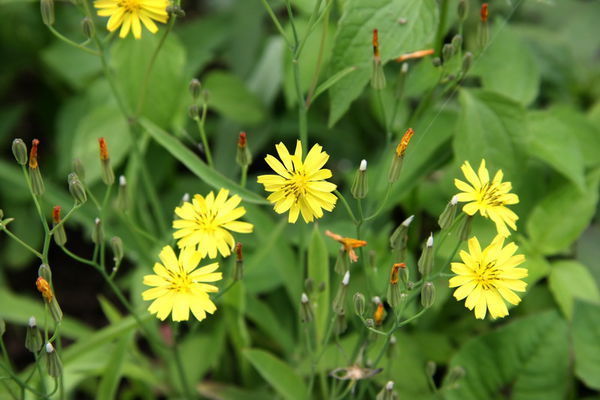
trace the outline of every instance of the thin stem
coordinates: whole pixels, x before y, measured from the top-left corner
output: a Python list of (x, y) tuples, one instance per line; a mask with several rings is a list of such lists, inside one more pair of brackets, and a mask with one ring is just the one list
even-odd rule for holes
[(354, 213), (351, 208), (344, 196), (336, 189), (334, 192), (342, 202), (346, 209), (353, 222), (357, 225), (358, 221), (355, 216)]
[(448, 11), (448, 0), (441, 0), (440, 9), (440, 18), (434, 44), (436, 48), (436, 53), (440, 54), (442, 48), (443, 42), (443, 36), (445, 28)]
[(207, 114), (207, 105), (205, 101), (202, 106), (202, 113), (201, 118), (196, 117), (194, 119), (196, 122), (200, 136), (201, 140), (202, 140), (204, 153), (205, 153), (208, 165), (212, 168), (214, 167), (211, 153), (207, 138), (205, 127), (205, 123)]
[(247, 180), (248, 166), (243, 166), (241, 167), (240, 186), (244, 188), (246, 185)]
[(17, 236), (11, 232), (10, 232), (6, 226), (2, 225), (0, 225), (0, 230), (4, 231), (6, 234), (22, 246), (35, 255), (39, 258), (42, 259), (42, 254), (33, 248), (22, 240)]
[[(70, 45), (86, 52), (93, 55), (97, 56), (101, 55), (98, 52), (86, 47), (82, 44), (77, 43), (70, 39), (66, 37), (56, 30), (53, 26), (49, 25), (46, 25), (50, 31), (55, 36), (62, 41)], [(86, 42), (83, 43), (85, 43), (89, 42), (89, 38)]]
[(49, 233), (52, 235), (60, 226), (62, 226), (81, 205), (80, 203), (75, 203), (64, 218), (62, 218), (60, 222), (53, 226)]
[(171, 348), (172, 350), (175, 363), (181, 382), (186, 399), (193, 399), (194, 397), (190, 389), (183, 365), (177, 342), (177, 340), (175, 340)]
[(392, 183), (388, 183), (384, 196), (384, 197), (379, 207), (373, 214), (369, 216), (364, 219), (365, 221), (369, 221), (377, 217), (385, 207), (387, 203), (387, 201), (391, 192), (392, 187)]
[(387, 142), (391, 142), (392, 140), (392, 133), (389, 127), (388, 121), (386, 115), (384, 104), (382, 97), (382, 91), (384, 90), (375, 90), (379, 106), (384, 124), (385, 134), (386, 132), (386, 138)]
[(267, 0), (261, 0), (266, 10), (273, 22), (279, 32), (287, 44), (291, 47), (290, 41), (273, 10), (269, 4)]

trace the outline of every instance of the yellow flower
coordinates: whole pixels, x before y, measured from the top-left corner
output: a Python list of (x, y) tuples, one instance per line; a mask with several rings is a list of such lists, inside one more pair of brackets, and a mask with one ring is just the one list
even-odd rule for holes
[(217, 287), (202, 282), (214, 282), (222, 279), (222, 272), (214, 272), (218, 267), (218, 262), (196, 269), (202, 257), (200, 253), (191, 247), (181, 250), (178, 259), (172, 247), (164, 246), (159, 256), (162, 263), (155, 263), (153, 270), (155, 274), (143, 276), (143, 284), (153, 287), (141, 293), (144, 300), (154, 300), (148, 309), (151, 314), (155, 314), (161, 320), (165, 320), (172, 311), (172, 321), (183, 321), (189, 319), (189, 310), (200, 321), (206, 317), (206, 313), (214, 313), (216, 307), (207, 294), (219, 291)]
[(322, 151), (322, 146), (315, 144), (308, 153), (304, 162), (302, 158), (302, 148), (301, 143), (298, 139), (294, 155), (290, 155), (284, 144), (280, 143), (275, 146), (282, 162), (271, 155), (264, 157), (267, 163), (278, 175), (262, 175), (258, 177), (258, 182), (264, 185), (266, 191), (273, 192), (268, 198), (270, 202), (275, 204), (274, 209), (276, 213), (281, 214), (289, 210), (288, 222), (295, 223), (300, 213), (306, 223), (323, 216), (323, 210), (332, 211), (338, 198), (330, 192), (336, 190), (336, 185), (324, 180), (332, 177), (330, 169), (322, 169), (329, 158), (328, 154)]
[(234, 238), (229, 231), (244, 233), (251, 233), (254, 225), (246, 222), (236, 221), (246, 213), (245, 207), (237, 207), (242, 200), (237, 194), (229, 198), (229, 190), (221, 189), (216, 197), (212, 191), (206, 197), (196, 194), (191, 202), (185, 202), (179, 207), (174, 208), (176, 215), (183, 219), (173, 220), (173, 228), (177, 229), (173, 235), (174, 239), (179, 239), (177, 243), (180, 248), (191, 246), (196, 247), (202, 257), (216, 258), (218, 252), (224, 257), (229, 256), (235, 244)]
[(153, 20), (163, 23), (167, 23), (168, 15), (166, 9), (169, 4), (167, 0), (96, 0), (93, 5), (100, 10), (97, 12), (99, 16), (110, 17), (107, 23), (107, 28), (111, 33), (121, 27), (119, 35), (122, 38), (126, 37), (131, 29), (135, 39), (140, 39), (142, 31), (141, 23), (153, 34), (157, 32), (158, 28)]
[(491, 182), (485, 164), (485, 160), (482, 160), (477, 175), (467, 160), (460, 168), (470, 184), (455, 178), (454, 182), (456, 187), (463, 192), (457, 195), (457, 200), (461, 202), (469, 202), (463, 207), (463, 211), (470, 216), (474, 215), (478, 211), (483, 216), (492, 220), (496, 225), (497, 230), (500, 235), (507, 237), (510, 233), (506, 226), (507, 224), (513, 231), (517, 229), (515, 222), (519, 219), (516, 214), (505, 206), (519, 203), (519, 197), (515, 194), (509, 193), (512, 188), (511, 182), (502, 182), (503, 174), (502, 170), (498, 170)]
[(449, 279), (449, 288), (459, 287), (454, 291), (454, 297), (459, 301), (466, 298), (465, 306), (470, 310), (475, 309), (476, 318), (483, 319), (488, 309), (493, 319), (508, 315), (508, 310), (503, 299), (514, 305), (518, 304), (522, 299), (513, 291), (524, 292), (527, 285), (522, 279), (528, 275), (527, 269), (516, 267), (525, 261), (524, 255), (514, 255), (518, 247), (513, 242), (503, 247), (505, 238), (498, 235), (486, 249), (482, 250), (476, 237), (471, 238), (468, 242), (469, 252), (461, 251), (460, 256), (463, 262), (452, 263), (451, 270), (458, 275)]

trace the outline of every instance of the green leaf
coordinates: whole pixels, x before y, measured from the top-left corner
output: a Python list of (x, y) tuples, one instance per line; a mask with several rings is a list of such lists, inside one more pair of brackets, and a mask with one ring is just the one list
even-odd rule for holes
[(600, 306), (582, 301), (578, 301), (575, 303), (572, 327), (573, 345), (575, 357), (575, 374), (589, 387), (600, 391), (600, 345)]
[(71, 159), (81, 159), (85, 164), (85, 170), (86, 174), (85, 178), (86, 184), (91, 184), (100, 179), (102, 173), (99, 155), (98, 139), (104, 137), (107, 143), (112, 167), (116, 168), (128, 153), (131, 145), (127, 122), (119, 110), (113, 106), (98, 106), (81, 120), (75, 132), (72, 142), (72, 152)]
[[(158, 35), (143, 35), (141, 39), (137, 40), (130, 36), (124, 39), (116, 41), (111, 50), (111, 66), (116, 72), (116, 81), (130, 111), (136, 112), (142, 97), (144, 98), (141, 114), (162, 127), (168, 127), (175, 117), (180, 106), (181, 94), (185, 89), (187, 84), (184, 70), (186, 63), (186, 53), (176, 35), (170, 34), (164, 42), (156, 58), (146, 82), (146, 71), (158, 45), (162, 35)], [(145, 92), (143, 88), (146, 84)]]
[(203, 84), (209, 93), (208, 104), (209, 108), (215, 109), (224, 116), (239, 123), (253, 125), (260, 123), (265, 118), (265, 111), (261, 100), (254, 94), (250, 91), (241, 79), (231, 73), (220, 71), (214, 71), (207, 75), (203, 80)]
[(465, 344), (451, 361), (450, 367), (459, 366), (465, 368), (466, 374), (457, 387), (446, 392), (446, 399), (472, 400), (502, 398), (504, 393), (511, 393), (510, 398), (515, 400), (528, 399), (560, 400), (565, 398), (568, 385), (569, 354), (567, 325), (556, 312), (546, 312), (518, 320), (489, 333), (479, 336)]
[(519, 104), (499, 94), (477, 90), (461, 90), (460, 94), (461, 112), (457, 127), (453, 145), (456, 159), (461, 162), (469, 160), (476, 170), (482, 158), (486, 160), (488, 168), (493, 170), (502, 169), (507, 180), (513, 181), (518, 179), (521, 161), (518, 138), (523, 128), (525, 115), (524, 110)]
[(324, 336), (327, 327), (331, 304), (330, 298), (329, 259), (327, 249), (320, 231), (315, 223), (308, 249), (308, 278), (312, 279), (315, 288), (324, 285), (324, 291), (314, 291), (310, 299), (310, 305), (315, 304), (315, 320), (317, 336), (317, 343), (320, 343)]
[(501, 94), (524, 105), (530, 104), (537, 96), (540, 84), (540, 70), (532, 53), (518, 34), (505, 25), (502, 21), (498, 21), (490, 34), (494, 39), (477, 60), (473, 73), (481, 76), (483, 83), (483, 87), (487, 90)]
[(258, 204), (269, 204), (266, 200), (237, 184), (210, 167), (200, 159), (190, 150), (186, 147), (176, 138), (163, 130), (146, 118), (141, 118), (140, 123), (150, 135), (154, 139), (174, 157), (187, 167), (193, 173), (209, 185), (216, 189), (224, 188), (239, 195), (246, 201)]
[(261, 375), (284, 399), (291, 400), (304, 400), (308, 397), (307, 390), (303, 381), (290, 366), (266, 351), (255, 349), (248, 349), (243, 352), (244, 356), (248, 359)]
[(600, 292), (592, 276), (585, 266), (575, 261), (569, 260), (553, 262), (549, 278), (549, 288), (563, 313), (568, 319), (572, 318), (575, 299), (585, 300), (596, 304), (600, 304)]
[(333, 75), (328, 79), (317, 87), (311, 100), (313, 102), (323, 93), (329, 89), (334, 85), (340, 80), (356, 70), (356, 67), (351, 66), (340, 71)]
[(551, 111), (535, 111), (529, 113), (527, 123), (526, 148), (530, 155), (539, 159), (567, 178), (583, 192), (585, 189), (584, 158), (578, 140), (577, 136), (573, 134), (571, 127)]
[(569, 130), (569, 135), (575, 136), (578, 140), (581, 151), (583, 155), (585, 166), (590, 167), (600, 165), (600, 124), (595, 122), (584, 114), (573, 109), (565, 107), (558, 106), (550, 109), (548, 112), (561, 121), (561, 126), (567, 126)]
[(131, 346), (133, 337), (133, 332), (130, 332), (118, 340), (116, 347), (112, 352), (107, 362), (98, 387), (96, 396), (96, 400), (110, 400), (115, 398), (121, 377), (128, 348)]
[(565, 183), (559, 186), (542, 199), (530, 214), (527, 223), (527, 229), (533, 246), (546, 255), (559, 253), (565, 250), (578, 238), (588, 225), (594, 216), (598, 199), (598, 189), (600, 181), (600, 169), (589, 174), (587, 181), (587, 189), (583, 194), (571, 184)]
[(75, 89), (84, 89), (101, 70), (101, 63), (99, 57), (82, 51), (76, 50), (69, 45), (57, 39), (53, 44), (43, 50), (41, 54), (42, 61), (58, 76)]
[[(332, 75), (351, 66), (358, 68), (354, 73), (342, 79), (330, 89), (331, 103), (329, 126), (333, 125), (348, 109), (350, 105), (361, 93), (371, 77), (372, 59), (372, 30), (376, 28), (379, 32), (382, 62), (385, 63), (405, 53), (423, 49), (433, 38), (438, 18), (438, 8), (435, 0), (373, 0), (366, 2), (362, 0), (347, 0), (336, 34), (331, 62)], [(404, 19), (407, 23), (399, 23), (399, 19)]]

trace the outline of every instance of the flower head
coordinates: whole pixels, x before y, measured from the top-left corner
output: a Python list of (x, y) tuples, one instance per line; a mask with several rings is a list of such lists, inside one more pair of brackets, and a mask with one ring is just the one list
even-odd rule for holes
[(159, 255), (161, 263), (155, 263), (153, 270), (155, 274), (143, 276), (143, 284), (153, 287), (142, 292), (143, 300), (154, 300), (147, 309), (151, 314), (155, 314), (161, 320), (165, 320), (171, 312), (173, 321), (189, 320), (189, 310), (200, 321), (206, 317), (206, 313), (214, 313), (216, 307), (209, 297), (209, 293), (218, 292), (218, 287), (203, 282), (214, 282), (222, 279), (222, 272), (214, 272), (218, 267), (218, 262), (196, 269), (202, 258), (200, 252), (191, 247), (184, 248), (177, 257), (172, 247), (164, 246)]
[(229, 256), (235, 244), (234, 238), (229, 231), (244, 233), (251, 233), (254, 225), (246, 222), (236, 221), (246, 213), (245, 207), (237, 207), (242, 200), (237, 194), (228, 198), (229, 190), (221, 189), (215, 198), (212, 190), (206, 197), (196, 194), (190, 202), (185, 202), (179, 207), (175, 207), (175, 214), (181, 218), (173, 221), (173, 228), (177, 229), (173, 235), (174, 239), (179, 239), (177, 243), (180, 248), (191, 246), (197, 248), (202, 257), (216, 258), (218, 252), (224, 257)]
[(461, 251), (460, 256), (463, 262), (452, 263), (451, 270), (458, 275), (451, 278), (448, 285), (452, 288), (457, 287), (453, 295), (459, 301), (466, 298), (465, 306), (470, 310), (475, 309), (476, 318), (483, 319), (488, 309), (493, 319), (508, 315), (508, 310), (504, 300), (516, 306), (522, 299), (513, 291), (524, 292), (527, 284), (521, 279), (528, 275), (527, 268), (516, 268), (526, 260), (523, 255), (514, 255), (518, 247), (514, 243), (510, 243), (503, 247), (505, 238), (498, 235), (489, 246), (482, 250), (476, 237), (471, 238), (468, 242), (469, 252)]
[(304, 162), (302, 158), (302, 149), (301, 142), (297, 141), (294, 155), (290, 155), (284, 144), (280, 143), (276, 146), (281, 162), (271, 155), (264, 157), (267, 163), (278, 175), (262, 175), (258, 177), (258, 182), (264, 185), (266, 191), (273, 192), (268, 198), (270, 202), (275, 204), (274, 211), (280, 214), (289, 210), (288, 222), (292, 223), (296, 222), (300, 213), (306, 223), (323, 216), (323, 210), (332, 211), (338, 198), (330, 192), (336, 190), (336, 185), (324, 180), (332, 177), (330, 169), (322, 169), (329, 158), (328, 154), (322, 151), (322, 147), (316, 143), (308, 153)]
[(469, 202), (462, 208), (465, 213), (472, 216), (478, 211), (483, 216), (492, 220), (496, 225), (498, 233), (506, 238), (510, 233), (506, 226), (507, 224), (512, 230), (517, 230), (515, 222), (519, 219), (515, 213), (506, 207), (506, 205), (518, 204), (519, 200), (518, 195), (509, 192), (512, 188), (511, 182), (502, 182), (503, 174), (502, 170), (498, 170), (491, 182), (488, 171), (485, 165), (485, 160), (482, 160), (477, 175), (467, 160), (461, 167), (462, 171), (469, 183), (456, 179), (454, 182), (456, 187), (463, 192), (457, 195), (457, 200), (461, 202)]
[(348, 253), (349, 258), (351, 262), (358, 262), (358, 257), (354, 250), (356, 248), (366, 246), (367, 242), (363, 240), (356, 239), (343, 237), (328, 230), (324, 232), (328, 236), (342, 244), (343, 250)]
[(111, 33), (121, 27), (119, 35), (122, 38), (126, 37), (131, 29), (135, 39), (140, 39), (142, 32), (142, 23), (153, 34), (157, 32), (158, 28), (154, 22), (155, 21), (166, 23), (168, 19), (168, 15), (166, 10), (169, 3), (167, 0), (96, 0), (93, 5), (100, 10), (97, 12), (99, 16), (110, 17), (107, 23), (107, 28)]

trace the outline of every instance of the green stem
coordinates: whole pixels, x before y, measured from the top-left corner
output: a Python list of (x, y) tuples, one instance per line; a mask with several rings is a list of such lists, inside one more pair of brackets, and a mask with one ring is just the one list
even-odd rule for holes
[(277, 29), (287, 44), (291, 47), (290, 41), (273, 10), (269, 4), (267, 0), (261, 0), (262, 3)]
[(22, 246), (35, 255), (39, 258), (42, 259), (42, 254), (30, 246), (14, 234), (13, 233), (9, 231), (7, 227), (3, 225), (0, 225), (0, 230), (4, 231), (6, 234)]
[(52, 235), (55, 231), (67, 221), (71, 216), (81, 205), (82, 204), (76, 203), (75, 203), (64, 218), (62, 218), (60, 222), (53, 226), (49, 233)]
[(351, 208), (344, 196), (336, 189), (334, 192), (342, 202), (346, 209), (353, 222), (357, 225), (358, 221), (355, 216), (354, 213)]
[(383, 90), (375, 90), (377, 99), (378, 101), (379, 107), (381, 111), (386, 137), (387, 142), (390, 143), (392, 140), (392, 133), (388, 123), (384, 106), (384, 103), (382, 98), (382, 94)]
[(434, 44), (436, 48), (436, 54), (440, 54), (442, 48), (443, 42), (443, 36), (445, 28), (448, 11), (448, 0), (441, 0), (440, 9), (440, 18)]
[(387, 203), (387, 201), (391, 192), (392, 187), (392, 183), (388, 183), (384, 196), (384, 197), (378, 209), (371, 215), (365, 218), (364, 221), (369, 221), (377, 217), (385, 207)]
[(212, 156), (208, 142), (205, 128), (205, 124), (207, 113), (207, 105), (205, 101), (202, 106), (202, 113), (201, 118), (196, 117), (194, 119), (196, 122), (200, 136), (204, 149), (208, 165), (212, 168), (214, 167), (213, 162)]
[[(84, 46), (84, 45), (77, 43), (70, 39), (66, 37), (56, 30), (53, 26), (49, 25), (46, 25), (50, 31), (55, 36), (59, 39), (67, 44), (77, 48), (86, 52), (93, 55), (97, 56), (101, 55), (98, 52)], [(85, 42), (89, 42), (89, 40)]]
[(175, 363), (181, 382), (180, 382), (183, 388), (184, 394), (187, 399), (193, 399), (194, 397), (190, 389), (183, 365), (177, 342), (177, 340), (175, 340), (171, 348), (172, 350)]
[(244, 188), (246, 186), (247, 180), (248, 166), (242, 166), (241, 169), (240, 186)]

